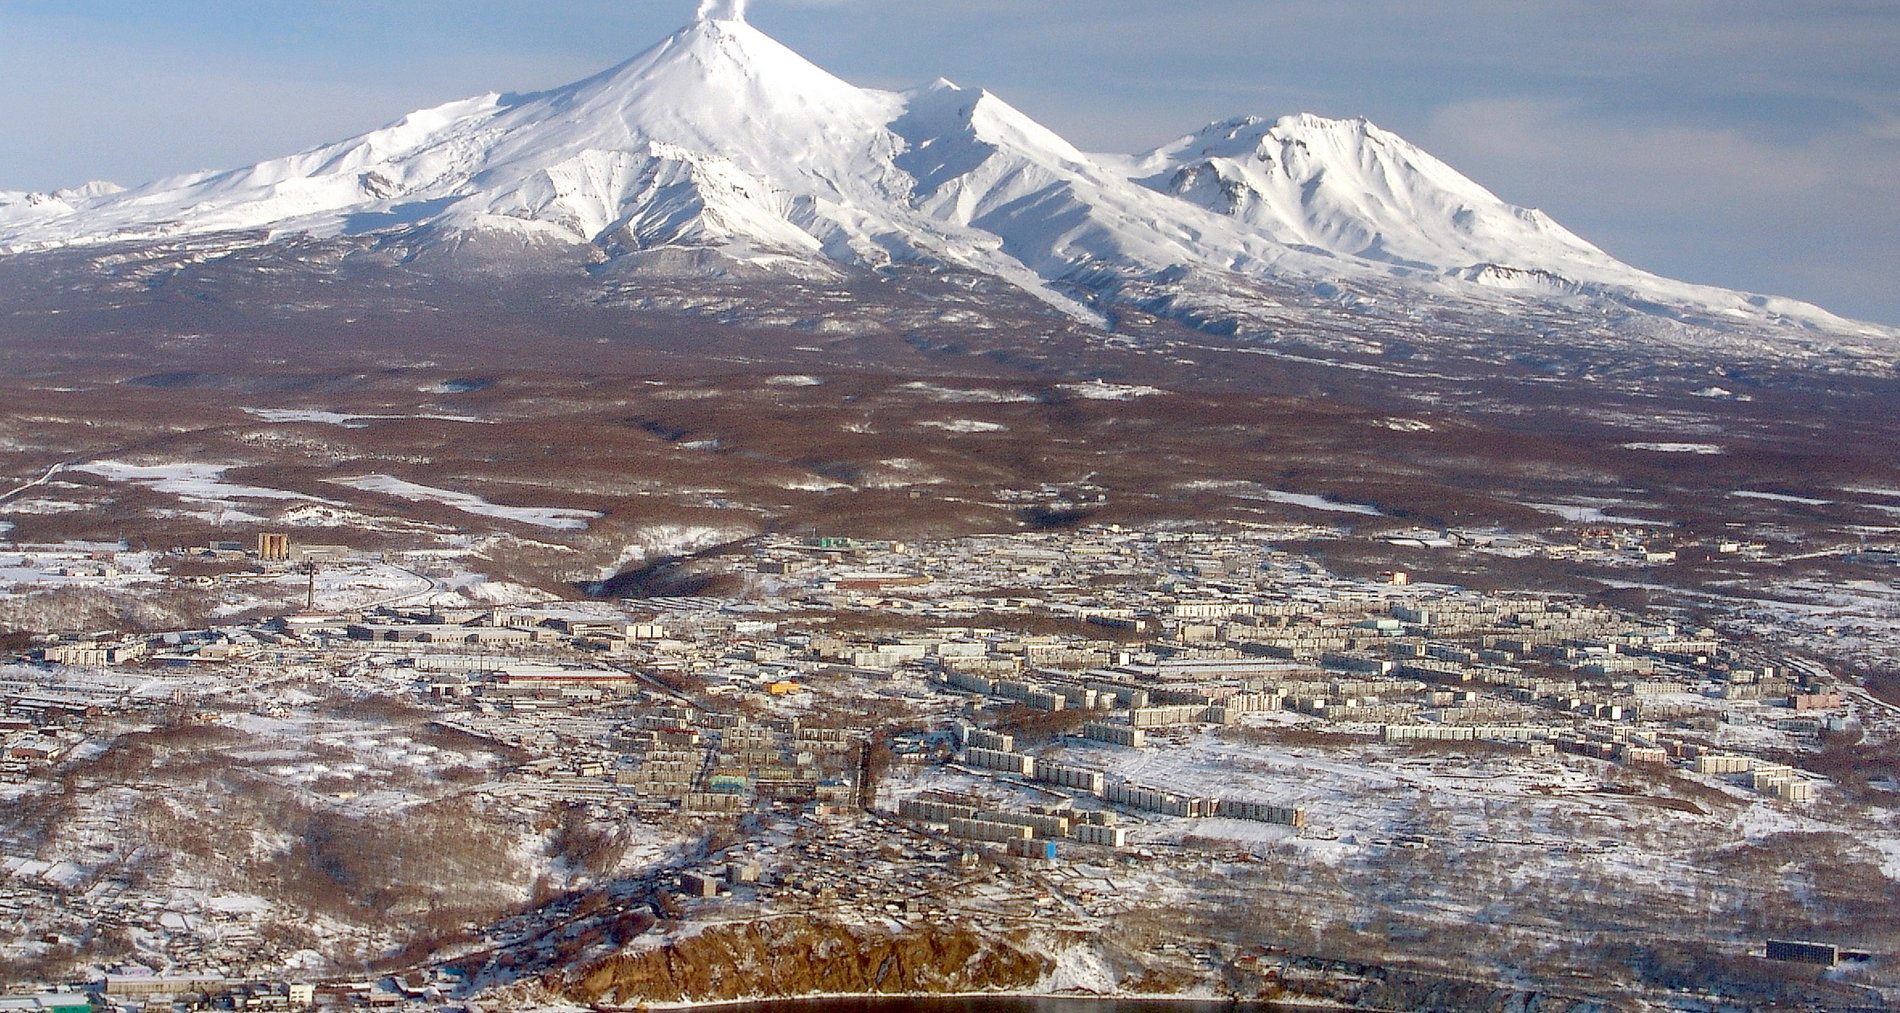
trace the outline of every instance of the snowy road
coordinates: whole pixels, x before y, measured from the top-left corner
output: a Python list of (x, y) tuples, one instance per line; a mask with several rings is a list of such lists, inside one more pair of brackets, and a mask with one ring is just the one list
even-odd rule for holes
[[(1842, 691), (1873, 708), (1900, 718), (1900, 707), (1880, 699), (1862, 687), (1853, 685), (1842, 680), (1841, 685)], [(1794, 667), (1801, 669), (1812, 677), (1826, 681), (1835, 681), (1831, 672), (1824, 666), (1815, 662), (1799, 659), (1794, 659), (1789, 663)]]
[(425, 585), (422, 590), (403, 593), (368, 605), (370, 609), (412, 602), (416, 599), (426, 597), (432, 599), (435, 594), (447, 591), (447, 587), (443, 582), (410, 569), (392, 564), (383, 564), (392, 569), (397, 570), (417, 579)]
[(1892, 715), (1900, 718), (1900, 707), (1886, 702), (1874, 696), (1869, 692), (1860, 688), (1848, 686), (1843, 687), (1848, 694), (1875, 708), (1883, 710)]
[(39, 477), (5, 492), (0, 492), (0, 503), (5, 503), (30, 490), (44, 485), (51, 481), (59, 472), (77, 463), (76, 461), (64, 461), (52, 465)]

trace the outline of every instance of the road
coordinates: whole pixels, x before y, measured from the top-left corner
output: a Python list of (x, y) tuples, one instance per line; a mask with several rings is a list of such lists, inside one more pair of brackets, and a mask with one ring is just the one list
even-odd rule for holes
[(51, 481), (59, 472), (80, 462), (74, 460), (60, 462), (51, 466), (39, 477), (5, 492), (0, 492), (0, 503), (5, 503), (30, 490), (44, 485)]
[(447, 584), (437, 579), (408, 568), (385, 562), (384, 566), (407, 574), (425, 583), (426, 587), (420, 591), (410, 592), (372, 603), (367, 607), (371, 609), (381, 607), (407, 603), (419, 598), (431, 598), (436, 594), (447, 591)]
[[(325, 600), (327, 590), (319, 582), (313, 605), (317, 610), (358, 611), (369, 611), (383, 607), (417, 603), (417, 599), (424, 599), (418, 604), (424, 604), (436, 594), (447, 590), (446, 584), (417, 571), (390, 563), (377, 563), (381, 568), (411, 577), (419, 587), (412, 586), (367, 602), (331, 595), (329, 600)], [(310, 579), (308, 570), (293, 571), (301, 579), (298, 584)]]
[(1856, 686), (1844, 680), (1837, 680), (1827, 668), (1819, 663), (1804, 659), (1790, 659), (1791, 666), (1801, 669), (1817, 680), (1830, 681), (1838, 681), (1842, 691), (1875, 709), (1884, 711), (1890, 715), (1900, 718), (1900, 707), (1882, 700), (1872, 694), (1863, 687)]
[(1857, 687), (1848, 686), (1844, 687), (1847, 694), (1854, 697), (1875, 708), (1883, 710), (1896, 717), (1900, 717), (1900, 707), (1886, 702), (1874, 696), (1866, 690)]

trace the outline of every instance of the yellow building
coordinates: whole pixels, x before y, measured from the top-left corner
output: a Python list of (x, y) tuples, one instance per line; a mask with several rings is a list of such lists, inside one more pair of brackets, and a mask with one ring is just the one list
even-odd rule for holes
[(277, 562), (287, 561), (290, 557), (290, 543), (288, 534), (274, 533), (259, 533), (258, 538), (258, 556), (262, 561)]

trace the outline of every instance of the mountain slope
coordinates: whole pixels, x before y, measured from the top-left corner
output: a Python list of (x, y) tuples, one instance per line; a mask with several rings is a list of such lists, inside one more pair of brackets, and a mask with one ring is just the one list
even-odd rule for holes
[(1434, 272), (1455, 264), (1547, 262), (1616, 266), (1614, 260), (1538, 212), (1510, 206), (1424, 151), (1365, 121), (1345, 121), (1300, 114), (1272, 122), (1250, 117), (1213, 125), (1138, 159), (1128, 170), (1142, 184), (1240, 220), (1284, 243)]
[(499, 248), (558, 265), (608, 265), (611, 276), (693, 273), (817, 278), (911, 264), (1001, 277), (1074, 316), (1098, 320), (1125, 303), (1242, 337), (1267, 333), (1280, 293), (1364, 306), (1446, 300), (1508, 317), (1527, 300), (1587, 313), (1606, 306), (1713, 331), (1800, 331), (1832, 341), (1891, 341), (1894, 332), (1842, 320), (1809, 305), (1672, 282), (1625, 266), (1539, 213), (1511, 206), (1406, 141), (1365, 122), (1302, 117), (1227, 121), (1135, 158), (1087, 155), (995, 96), (942, 81), (904, 94), (861, 89), (834, 77), (741, 20), (699, 20), (631, 61), (565, 88), (523, 96), (490, 95), (444, 104), (356, 138), (234, 171), (176, 177), (121, 192), (99, 187), (46, 195), (0, 194), (0, 256), (219, 235), (253, 247), (295, 239), (365, 238), (385, 252), (478, 258)]
[(1397, 273), (1461, 280), (1489, 288), (1555, 296), (1586, 294), (1604, 296), (1674, 315), (1685, 312), (1726, 315), (1740, 322), (1765, 316), (1840, 333), (1879, 336), (1882, 329), (1865, 327), (1803, 303), (1672, 281), (1625, 265), (1537, 210), (1512, 206), (1425, 151), (1367, 121), (1296, 115), (1273, 121), (1247, 117), (1217, 123), (1123, 164), (1124, 172), (1143, 185), (1230, 217), (1287, 245), (1388, 265)]

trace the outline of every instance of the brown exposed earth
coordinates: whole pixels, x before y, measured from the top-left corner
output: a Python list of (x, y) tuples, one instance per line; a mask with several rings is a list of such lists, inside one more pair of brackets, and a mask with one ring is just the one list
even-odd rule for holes
[(980, 934), (972, 930), (895, 934), (884, 929), (817, 918), (787, 918), (711, 926), (658, 947), (625, 952), (562, 974), (550, 983), (567, 999), (592, 1004), (628, 1006), (648, 1002), (711, 1002), (744, 998), (836, 994), (901, 994), (1030, 991), (1055, 965), (1024, 931)]

